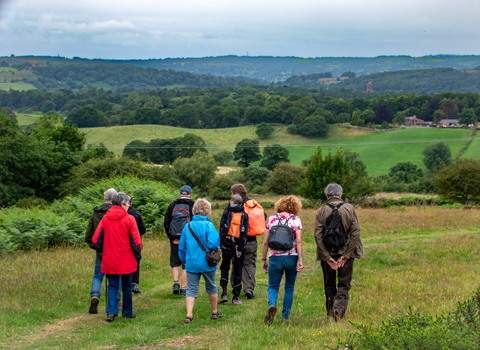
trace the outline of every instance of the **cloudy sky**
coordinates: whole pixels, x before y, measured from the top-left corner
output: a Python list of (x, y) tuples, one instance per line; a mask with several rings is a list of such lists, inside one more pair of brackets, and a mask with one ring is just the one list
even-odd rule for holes
[(206, 0), (75, 0), (0, 0), (0, 55), (57, 55), (69, 57), (135, 59), (178, 57), (197, 57), (230, 55), (268, 56), (327, 57), (331, 56), (370, 57), (381, 55), (403, 55), (420, 56), (432, 54), (480, 54), (480, 39), (479, 0), (395, 0)]

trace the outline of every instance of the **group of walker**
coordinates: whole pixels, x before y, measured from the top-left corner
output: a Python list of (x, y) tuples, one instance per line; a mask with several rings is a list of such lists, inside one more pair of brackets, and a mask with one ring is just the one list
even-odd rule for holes
[[(271, 325), (277, 312), (277, 301), (281, 280), (285, 274), (285, 289), (282, 310), (282, 321), (288, 321), (292, 304), (297, 273), (303, 269), (302, 222), (298, 215), (302, 205), (296, 196), (283, 197), (275, 203), (275, 214), (267, 218), (262, 206), (255, 199), (249, 199), (244, 185), (236, 184), (230, 188), (232, 196), (222, 215), (218, 232), (210, 219), (211, 205), (206, 199), (192, 200), (192, 189), (185, 184), (180, 190), (180, 197), (170, 204), (165, 214), (164, 227), (170, 242), (170, 263), (173, 280), (173, 293), (185, 296), (187, 313), (185, 323), (193, 322), (193, 309), (202, 275), (212, 308), (212, 320), (223, 316), (216, 305), (228, 302), (227, 291), (231, 264), (232, 305), (241, 305), (239, 298), (242, 288), (247, 299), (254, 299), (257, 252), (257, 236), (264, 234), (262, 249), (262, 269), (269, 276), (268, 291), (268, 309), (264, 320), (265, 324)], [(135, 318), (132, 306), (132, 292), (140, 293), (139, 274), (142, 244), (140, 236), (146, 231), (141, 214), (133, 208), (131, 196), (110, 188), (104, 194), (104, 205), (95, 208), (86, 230), (86, 242), (97, 251), (89, 312), (97, 314), (101, 285), (105, 273), (108, 280), (107, 321), (113, 322), (119, 313), (120, 289), (123, 293), (122, 317)], [(333, 183), (324, 188), (328, 203), (318, 209), (315, 218), (314, 234), (317, 246), (317, 260), (320, 260), (323, 273), (327, 315), (337, 321), (344, 315), (348, 305), (354, 258), (363, 258), (363, 247), (360, 235), (360, 224), (354, 207), (341, 199), (343, 190), (340, 185)], [(222, 256), (220, 284), (222, 291), (219, 301), (216, 280), (217, 264), (208, 261), (206, 253), (220, 251)]]

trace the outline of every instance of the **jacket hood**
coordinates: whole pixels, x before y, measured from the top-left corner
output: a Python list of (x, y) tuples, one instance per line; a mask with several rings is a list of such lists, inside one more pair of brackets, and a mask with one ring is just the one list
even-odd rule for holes
[(192, 221), (207, 221), (211, 222), (211, 221), (207, 216), (195, 215), (194, 215), (192, 219)]
[(189, 205), (194, 204), (195, 201), (191, 200), (193, 199), (187, 198), (183, 197), (185, 198), (177, 198), (175, 201), (175, 203), (180, 204), (185, 204)]
[(327, 201), (328, 204), (336, 203), (340, 203), (345, 202), (339, 197), (334, 196), (330, 197)]
[(98, 206), (94, 208), (94, 211), (101, 211), (105, 212), (109, 210), (113, 205), (110, 203), (104, 203), (100, 206)]
[(127, 216), (129, 214), (120, 206), (119, 206), (113, 205), (110, 210), (107, 211), (106, 215), (107, 219), (112, 220), (118, 220), (123, 218)]
[(243, 212), (244, 212), (244, 207), (241, 205), (235, 205), (233, 206), (229, 203), (226, 208), (227, 211), (236, 213)]

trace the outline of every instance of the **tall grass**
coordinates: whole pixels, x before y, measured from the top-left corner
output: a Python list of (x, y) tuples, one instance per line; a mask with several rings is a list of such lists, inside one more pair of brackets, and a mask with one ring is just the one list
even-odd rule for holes
[[(134, 307), (138, 319), (130, 320), (119, 318), (112, 324), (105, 322), (103, 289), (99, 315), (88, 315), (89, 294), (94, 265), (95, 252), (85, 247), (58, 247), (5, 255), (1, 258), (0, 271), (3, 283), (0, 289), (0, 348), (67, 348), (76, 349), (119, 348), (182, 347), (194, 349), (204, 348), (237, 349), (305, 349), (335, 347), (339, 341), (344, 342), (355, 329), (348, 321), (379, 326), (387, 319), (408, 311), (410, 307), (426, 316), (445, 314), (454, 308), (457, 302), (467, 299), (477, 287), (480, 270), (480, 242), (479, 238), (480, 210), (423, 209), (407, 208), (403, 209), (358, 209), (366, 253), (365, 259), (355, 260), (350, 303), (345, 319), (338, 323), (327, 320), (321, 268), (316, 260), (313, 230), (315, 210), (309, 209), (300, 212), (304, 228), (304, 257), (305, 269), (298, 275), (290, 322), (286, 323), (276, 319), (272, 327), (264, 327), (263, 320), (268, 306), (266, 294), (269, 277), (257, 267), (256, 299), (247, 300), (241, 294), (242, 306), (227, 304), (218, 307), (226, 316), (217, 321), (210, 320), (210, 307), (202, 282), (194, 310), (195, 321), (189, 325), (182, 324), (186, 314), (184, 298), (173, 295), (169, 263), (169, 242), (163, 235), (151, 235), (145, 239), (140, 280), (141, 294), (134, 296)], [(217, 224), (221, 211), (213, 210), (212, 219)]]

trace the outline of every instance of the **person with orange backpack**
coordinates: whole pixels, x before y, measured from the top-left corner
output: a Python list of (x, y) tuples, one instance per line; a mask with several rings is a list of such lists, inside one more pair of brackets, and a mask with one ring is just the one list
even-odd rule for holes
[[(267, 217), (263, 208), (255, 199), (249, 199), (246, 188), (243, 184), (236, 184), (230, 187), (232, 195), (239, 195), (242, 197), (244, 210), (249, 219), (249, 226), (247, 232), (247, 242), (245, 252), (243, 258), (243, 266), (242, 279), (244, 292), (247, 299), (253, 299), (256, 281), (255, 277), (256, 271), (256, 264), (258, 244), (257, 243), (257, 236), (262, 235), (265, 230), (265, 222)], [(234, 275), (235, 268), (232, 273)]]
[(221, 279), (220, 284), (223, 290), (219, 303), (224, 303), (228, 302), (227, 290), (230, 265), (231, 261), (233, 265), (233, 296), (232, 305), (240, 305), (243, 303), (238, 300), (241, 290), (242, 284), (243, 256), (245, 251), (247, 240), (247, 232), (249, 224), (248, 217), (244, 210), (242, 197), (239, 195), (234, 195), (224, 211), (220, 223), (220, 244), (222, 252), (222, 263), (220, 267), (221, 273)]

